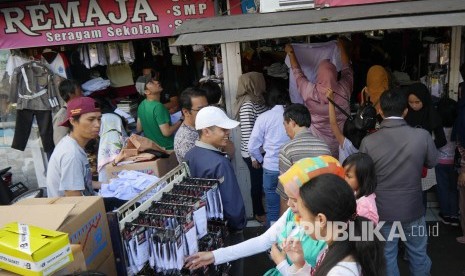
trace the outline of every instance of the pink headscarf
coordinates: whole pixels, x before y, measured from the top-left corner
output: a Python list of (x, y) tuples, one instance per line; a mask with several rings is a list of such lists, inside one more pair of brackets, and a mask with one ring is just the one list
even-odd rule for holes
[(320, 96), (319, 98), (326, 104), (329, 102), (326, 98), (326, 90), (330, 87), (333, 91), (337, 89), (337, 70), (335, 65), (328, 60), (322, 60), (319, 65), (317, 71), (316, 84), (315, 82), (316, 87), (316, 91), (318, 92)]

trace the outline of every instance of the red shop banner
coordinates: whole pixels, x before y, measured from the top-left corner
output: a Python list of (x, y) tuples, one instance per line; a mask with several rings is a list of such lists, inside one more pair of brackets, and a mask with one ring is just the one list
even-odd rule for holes
[(214, 16), (214, 2), (210, 0), (110, 0), (52, 1), (31, 1), (11, 3), (0, 5), (0, 49), (7, 49), (37, 47), (49, 45), (58, 45), (109, 41), (161, 37), (171, 36), (177, 26), (190, 19), (210, 17)]

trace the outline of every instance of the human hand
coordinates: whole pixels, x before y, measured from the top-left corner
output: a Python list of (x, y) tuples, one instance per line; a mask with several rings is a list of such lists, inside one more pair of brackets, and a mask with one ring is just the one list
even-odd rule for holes
[(461, 172), (458, 177), (458, 182), (457, 182), (459, 187), (465, 187), (465, 172)]
[(278, 248), (277, 244), (276, 243), (272, 245), (270, 254), (271, 258), (275, 263), (277, 265), (278, 265), (283, 261), (285, 260), (286, 253)]
[(283, 242), (282, 246), (283, 250), (287, 255), (291, 261), (298, 269), (302, 268), (305, 264), (304, 254), (300, 240), (290, 237), (292, 238), (288, 238)]
[(332, 89), (331, 88), (327, 88), (326, 93), (326, 97), (332, 100), (334, 100), (334, 94)]
[(294, 51), (294, 50), (292, 45), (290, 44), (286, 44), (284, 49), (285, 51), (288, 55), (295, 52)]
[(191, 270), (194, 270), (207, 265), (214, 263), (215, 259), (213, 253), (210, 251), (206, 252), (199, 252), (187, 257), (185, 267)]
[(261, 165), (257, 160), (253, 160), (252, 163), (252, 167), (256, 169), (258, 169), (262, 166)]

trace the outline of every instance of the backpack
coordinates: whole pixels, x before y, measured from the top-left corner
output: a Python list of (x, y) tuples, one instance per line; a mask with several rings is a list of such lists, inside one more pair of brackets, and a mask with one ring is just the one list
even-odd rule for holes
[(354, 118), (354, 122), (355, 126), (358, 130), (367, 130), (374, 129), (376, 125), (377, 119), (377, 114), (376, 110), (374, 106), (370, 101), (366, 101), (364, 104), (359, 107), (356, 114)]

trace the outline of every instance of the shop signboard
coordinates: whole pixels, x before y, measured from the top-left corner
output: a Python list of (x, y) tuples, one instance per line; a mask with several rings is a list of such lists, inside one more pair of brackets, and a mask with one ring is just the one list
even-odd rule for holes
[(399, 0), (260, 0), (260, 12), (263, 13), (283, 11), (304, 9), (319, 8), (328, 7), (347, 6), (356, 5), (377, 3), (388, 2), (401, 1)]
[(210, 17), (214, 16), (214, 2), (210, 0), (114, 0), (105, 1), (91, 0), (68, 1), (31, 1), (9, 2), (0, 5), (0, 49), (7, 49), (37, 47), (49, 45), (58, 45), (148, 38), (171, 36), (177, 26), (190, 19)]

